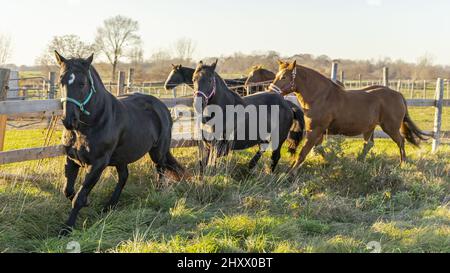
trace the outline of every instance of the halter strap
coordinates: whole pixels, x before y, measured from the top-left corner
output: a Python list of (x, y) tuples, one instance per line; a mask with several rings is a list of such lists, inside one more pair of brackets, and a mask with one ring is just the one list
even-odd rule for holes
[(271, 90), (279, 94), (281, 94), (288, 89), (293, 90), (295, 89), (295, 82), (297, 74), (297, 67), (295, 67), (292, 72), (292, 78), (290, 83), (284, 87), (282, 88), (277, 87), (277, 86), (272, 83), (269, 88)]
[(195, 92), (194, 95), (194, 96), (198, 97), (198, 95), (199, 95), (205, 98), (206, 104), (215, 96), (217, 88), (216, 85), (216, 79), (214, 75), (213, 80), (213, 84), (212, 91), (211, 91), (209, 96), (204, 92), (200, 90)]
[(79, 108), (82, 113), (88, 116), (90, 115), (90, 112), (85, 109), (85, 106), (89, 103), (96, 91), (90, 69), (89, 70), (88, 72), (90, 84), (90, 92), (86, 98), (81, 102), (72, 98), (68, 97), (64, 98), (61, 98), (61, 103), (68, 102), (75, 104)]

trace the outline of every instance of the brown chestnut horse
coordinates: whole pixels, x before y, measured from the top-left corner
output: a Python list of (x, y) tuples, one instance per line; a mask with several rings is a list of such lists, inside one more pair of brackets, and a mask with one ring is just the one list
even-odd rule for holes
[(387, 87), (381, 86), (375, 86), (361, 90), (346, 90), (318, 72), (306, 67), (297, 65), (295, 61), (291, 63), (279, 61), (279, 71), (270, 89), (285, 95), (295, 92), (304, 110), (306, 124), (307, 140), (293, 168), (297, 168), (303, 163), (313, 147), (320, 144), (323, 140), (324, 134), (352, 136), (363, 135), (366, 141), (361, 158), (365, 158), (367, 154), (374, 145), (373, 141), (375, 128), (380, 125), (384, 132), (388, 134), (400, 149), (401, 162), (406, 161), (405, 144), (405, 139), (418, 147), (420, 140), (426, 140), (425, 136), (430, 136), (419, 129), (410, 118), (406, 101), (402, 94)]
[[(275, 73), (269, 70), (264, 68), (264, 67), (260, 65), (258, 66), (253, 66), (252, 69), (249, 74), (245, 83), (245, 87), (247, 88), (251, 88), (251, 92), (252, 94), (259, 91), (264, 91), (264, 87), (262, 86), (257, 86), (257, 84), (271, 83), (275, 79), (276, 75)], [(336, 81), (337, 84), (343, 88), (345, 88), (345, 86), (342, 82), (338, 81)]]

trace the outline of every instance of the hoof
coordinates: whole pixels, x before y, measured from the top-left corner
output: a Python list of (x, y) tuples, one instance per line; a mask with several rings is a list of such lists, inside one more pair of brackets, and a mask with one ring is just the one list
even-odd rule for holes
[(108, 204), (102, 209), (102, 213), (106, 214), (116, 209), (117, 205), (114, 205)]
[(63, 226), (65, 227), (62, 227), (60, 231), (58, 236), (59, 238), (63, 238), (68, 236), (72, 234), (73, 228), (68, 226)]
[(65, 194), (66, 198), (70, 200), (70, 201), (74, 201), (73, 200), (75, 196), (75, 191), (65, 191)]

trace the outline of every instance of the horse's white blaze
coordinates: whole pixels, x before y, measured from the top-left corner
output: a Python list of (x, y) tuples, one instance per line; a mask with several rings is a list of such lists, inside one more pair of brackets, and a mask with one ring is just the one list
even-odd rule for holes
[(68, 83), (70, 85), (72, 85), (74, 82), (76, 78), (74, 74), (72, 73), (70, 76)]

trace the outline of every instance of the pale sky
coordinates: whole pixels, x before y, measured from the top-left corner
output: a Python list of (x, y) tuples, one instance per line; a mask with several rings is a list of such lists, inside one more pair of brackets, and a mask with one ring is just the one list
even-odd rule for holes
[(450, 0), (309, 0), (225, 0), (221, 1), (205, 0), (167, 0), (161, 1), (131, 0), (0, 0), (0, 33), (9, 35), (13, 41), (14, 53), (11, 61), (19, 65), (32, 65), (54, 35), (77, 34), (85, 41), (93, 41), (96, 29), (106, 18), (121, 14), (139, 21), (141, 29), (140, 33), (144, 41), (145, 58), (148, 58), (156, 49), (169, 48), (179, 37), (189, 37), (197, 43), (196, 58), (225, 55), (237, 52), (249, 53), (259, 51), (275, 50), (286, 56), (301, 53), (308, 53), (316, 55), (326, 54), (333, 58), (376, 59), (385, 57), (398, 58), (413, 62), (425, 54), (433, 57), (435, 63), (450, 65)]

